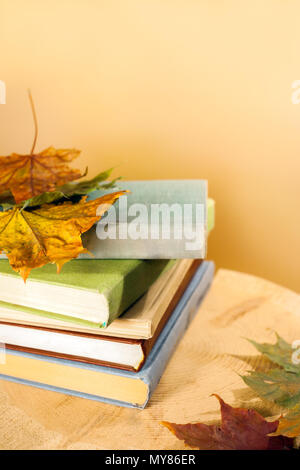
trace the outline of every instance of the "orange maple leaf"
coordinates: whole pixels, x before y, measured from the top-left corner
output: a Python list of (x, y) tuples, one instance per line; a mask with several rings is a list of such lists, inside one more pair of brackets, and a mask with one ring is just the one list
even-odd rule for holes
[(21, 274), (25, 282), (32, 268), (40, 267), (48, 263), (56, 263), (59, 271), (64, 263), (87, 251), (82, 245), (81, 234), (85, 232), (95, 224), (115, 201), (127, 191), (118, 191), (87, 202), (85, 196), (77, 203), (66, 202), (60, 205), (46, 204), (34, 210), (23, 210), (16, 206), (0, 214), (0, 251), (5, 252), (13, 269)]
[(35, 132), (33, 144), (30, 154), (26, 155), (22, 155), (14, 153), (9, 156), (4, 156), (0, 157), (0, 194), (8, 190), (12, 193), (17, 204), (45, 192), (54, 191), (56, 187), (77, 179), (83, 176), (79, 170), (70, 168), (67, 164), (79, 156), (80, 151), (73, 149), (63, 149), (57, 150), (51, 147), (37, 154), (34, 153), (38, 135), (38, 127), (35, 109), (32, 97), (29, 90), (29, 97), (32, 110), (35, 127)]
[(51, 147), (37, 154), (22, 155), (16, 154), (0, 158), (0, 193), (10, 190), (14, 197), (16, 204), (48, 191), (54, 191), (56, 187), (77, 179), (83, 176), (80, 171), (69, 167), (67, 163), (78, 157), (80, 151), (73, 149), (57, 149)]

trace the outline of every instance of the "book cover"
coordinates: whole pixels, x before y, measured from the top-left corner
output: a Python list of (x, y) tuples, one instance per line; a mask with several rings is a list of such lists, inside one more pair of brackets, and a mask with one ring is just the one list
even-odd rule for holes
[(20, 305), (10, 304), (0, 301), (0, 321), (28, 325), (65, 330), (81, 333), (87, 333), (100, 335), (139, 339), (148, 339), (152, 337), (163, 315), (165, 310), (171, 301), (178, 287), (191, 267), (196, 260), (186, 259), (176, 261), (170, 269), (165, 269), (163, 273), (159, 276), (142, 297), (133, 304), (126, 312), (116, 319), (106, 328), (100, 328), (94, 325), (90, 326), (85, 323), (81, 324), (69, 321), (67, 322), (60, 319), (46, 316), (48, 312), (45, 312), (41, 315), (33, 309)]
[[(83, 235), (83, 243), (96, 258), (139, 258), (143, 259), (194, 258), (205, 258), (206, 250), (207, 234), (214, 226), (214, 205), (212, 199), (208, 205), (207, 194), (207, 180), (192, 179), (190, 180), (162, 180), (140, 181), (124, 181), (118, 182), (118, 190), (128, 189), (130, 193), (120, 199), (114, 206), (109, 209), (107, 214), (97, 226), (99, 228), (108, 220), (114, 238), (99, 238), (99, 232), (103, 237), (108, 235), (103, 230), (97, 230), (95, 226)], [(139, 234), (134, 238), (128, 236), (130, 224), (134, 221), (135, 217), (139, 217)], [(88, 198), (93, 199), (106, 193), (102, 191), (94, 191)], [(80, 257), (88, 258), (90, 254), (84, 254)], [(151, 236), (153, 228), (157, 236)]]

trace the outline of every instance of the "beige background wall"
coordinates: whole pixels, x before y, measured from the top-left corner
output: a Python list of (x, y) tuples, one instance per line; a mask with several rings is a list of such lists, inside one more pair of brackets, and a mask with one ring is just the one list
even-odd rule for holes
[(174, 178), (205, 178), (209, 179), (210, 193), (217, 201), (217, 226), (209, 242), (209, 257), (215, 259), (218, 266), (254, 273), (283, 284), (299, 291), (300, 255), (300, 105), (292, 105), (291, 98), (293, 81), (300, 78), (300, 2), (295, 0), (27, 0), (0, 0), (0, 78), (7, 84), (7, 104), (0, 106), (0, 154), (29, 151), (32, 140), (32, 122), (25, 89), (31, 88), (37, 105), (40, 127), (39, 150), (50, 145), (81, 148), (84, 154), (78, 164), (82, 169), (88, 163), (91, 174), (114, 165), (120, 165), (116, 172), (127, 179)]

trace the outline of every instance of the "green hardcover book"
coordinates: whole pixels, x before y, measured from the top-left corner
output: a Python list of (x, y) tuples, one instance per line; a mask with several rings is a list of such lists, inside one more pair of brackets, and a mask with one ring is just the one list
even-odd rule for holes
[(50, 264), (31, 271), (30, 277), (25, 284), (20, 276), (12, 270), (7, 260), (0, 260), (0, 300), (15, 305), (34, 309), (35, 313), (42, 316), (104, 328), (131, 306), (138, 298), (142, 296), (161, 273), (173, 265), (173, 260), (116, 260), (73, 260), (65, 264), (60, 274), (56, 273), (56, 266)]

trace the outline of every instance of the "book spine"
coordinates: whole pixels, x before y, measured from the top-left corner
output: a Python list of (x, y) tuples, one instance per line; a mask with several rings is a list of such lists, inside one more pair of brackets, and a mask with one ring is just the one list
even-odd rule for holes
[(190, 268), (186, 274), (181, 284), (177, 290), (167, 309), (159, 323), (154, 334), (150, 339), (144, 340), (143, 339), (141, 343), (144, 355), (144, 361), (140, 365), (137, 371), (138, 372), (142, 367), (163, 329), (164, 328), (184, 293), (189, 283), (197, 270), (203, 261), (201, 260), (194, 260)]
[(144, 367), (140, 373), (140, 377), (148, 386), (149, 392), (148, 397), (142, 408), (145, 407), (160, 380), (170, 358), (176, 347), (197, 311), (200, 304), (205, 295), (208, 288), (212, 281), (214, 272), (214, 263), (210, 262), (203, 262), (192, 280), (183, 297), (177, 306), (172, 316), (168, 322), (157, 343), (149, 355)]

